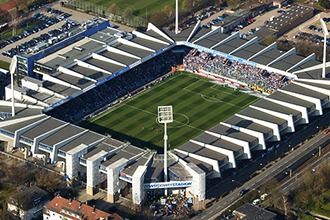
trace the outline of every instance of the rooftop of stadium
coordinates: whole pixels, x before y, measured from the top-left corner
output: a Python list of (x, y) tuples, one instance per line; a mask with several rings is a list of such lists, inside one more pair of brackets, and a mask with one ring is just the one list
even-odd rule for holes
[[(267, 142), (280, 141), (283, 134), (294, 132), (296, 125), (308, 123), (310, 115), (323, 115), (323, 109), (328, 106), (330, 93), (330, 80), (321, 78), (322, 70), (321, 62), (316, 61), (315, 54), (305, 57), (297, 55), (294, 48), (286, 52), (278, 50), (275, 43), (268, 46), (259, 44), (257, 37), (250, 40), (240, 38), (239, 31), (230, 35), (220, 33), (219, 28), (212, 31), (202, 28), (198, 22), (194, 27), (187, 28), (177, 35), (169, 31), (159, 29), (150, 23), (146, 32), (133, 31), (129, 33), (107, 27), (81, 39), (49, 55), (34, 62), (34, 70), (38, 79), (27, 76), (22, 80), (22, 87), (15, 86), (16, 115), (11, 117), (11, 99), (10, 84), (6, 89), (6, 101), (1, 101), (1, 115), (4, 120), (0, 124), (0, 135), (17, 140), (17, 146), (24, 147), (28, 145), (33, 154), (46, 153), (54, 161), (65, 161), (67, 155), (80, 150), (85, 152), (81, 158), (81, 164), (93, 157), (102, 157), (100, 171), (124, 158), (128, 161), (122, 172), (131, 177), (141, 164), (150, 166), (146, 181), (161, 181), (159, 164), (162, 158), (151, 160), (155, 153), (145, 149), (138, 148), (124, 139), (118, 140), (106, 134), (94, 132), (76, 125), (84, 119), (96, 116), (110, 108), (155, 85), (172, 78), (172, 70), (183, 70), (206, 77), (210, 81), (238, 89), (242, 92), (261, 94), (264, 98), (237, 111), (231, 117), (218, 121), (210, 127), (206, 127), (170, 153), (169, 171), (180, 177), (191, 178), (185, 164), (197, 165), (196, 172), (205, 172), (210, 177), (220, 177), (223, 170), (237, 167), (236, 160), (251, 159), (254, 151), (267, 149)], [(205, 94), (213, 101), (219, 99), (211, 94)], [(326, 73), (330, 74), (330, 65), (327, 64)]]

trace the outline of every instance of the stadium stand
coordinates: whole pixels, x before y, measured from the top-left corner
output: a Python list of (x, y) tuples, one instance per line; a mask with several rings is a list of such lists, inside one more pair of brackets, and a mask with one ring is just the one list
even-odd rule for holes
[(219, 56), (214, 56), (210, 53), (200, 52), (196, 49), (192, 49), (187, 56), (186, 55), (183, 61), (186, 69), (194, 72), (195, 71), (200, 72), (198, 71), (202, 70), (213, 73), (227, 78), (236, 80), (251, 87), (256, 86), (270, 93), (272, 93), (278, 89), (288, 84), (291, 81), (285, 76), (280, 74), (274, 73), (270, 73), (265, 70), (249, 65), (236, 61), (232, 61), (227, 58)]
[(170, 50), (148, 61), (142, 65), (128, 71), (111, 80), (110, 80), (66, 103), (46, 113), (52, 116), (72, 123), (77, 122), (86, 115), (90, 114), (116, 100), (123, 97), (128, 96), (136, 90), (142, 90), (145, 85), (167, 74), (171, 71), (171, 66), (175, 66), (179, 64), (176, 56)]
[[(1, 102), (1, 114), (5, 120), (0, 121), (0, 137), (5, 151), (27, 159), (33, 157), (52, 167), (59, 164), (59, 171), (65, 173), (66, 178), (86, 181), (86, 192), (93, 196), (96, 186), (106, 190), (108, 202), (115, 202), (118, 198), (118, 191), (123, 195), (128, 191), (133, 204), (140, 205), (145, 197), (145, 192), (153, 192), (159, 189), (185, 187), (185, 196), (194, 198), (194, 203), (204, 203), (207, 179), (220, 178), (227, 169), (239, 168), (239, 162), (252, 158), (255, 151), (266, 150), (276, 141), (281, 141), (286, 133), (293, 133), (299, 124), (308, 124), (311, 117), (322, 116), (325, 109), (329, 107), (330, 83), (327, 79), (319, 80), (321, 69), (313, 67), (320, 64), (313, 54), (305, 58), (295, 54), (295, 50), (284, 52), (277, 49), (275, 44), (268, 46), (258, 44), (257, 39), (246, 40), (239, 37), (239, 33), (228, 35), (220, 33), (218, 29), (211, 31), (203, 29), (198, 22), (195, 27), (187, 28), (177, 35), (149, 24), (148, 29), (145, 33), (135, 31), (127, 33), (108, 27), (82, 39), (78, 40), (64, 48), (34, 62), (34, 72), (38, 79), (32, 79), (30, 74), (23, 79), (23, 88), (15, 87), (15, 99), (21, 102), (25, 101), (40, 106), (35, 108), (27, 104), (17, 104), (16, 116), (11, 117), (10, 101), (11, 97), (10, 85), (6, 89), (6, 101)], [(193, 74), (206, 75), (215, 79), (235, 86), (257, 91), (265, 97), (217, 125), (205, 131), (181, 146), (169, 152), (169, 183), (164, 183), (162, 166), (164, 157), (149, 150), (138, 148), (127, 142), (114, 139), (104, 134), (99, 134), (80, 127), (75, 124), (85, 117), (91, 117), (143, 90), (170, 74), (177, 65)]]

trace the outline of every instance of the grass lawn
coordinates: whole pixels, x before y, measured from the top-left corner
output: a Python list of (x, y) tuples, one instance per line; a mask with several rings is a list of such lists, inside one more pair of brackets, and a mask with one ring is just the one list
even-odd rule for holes
[(107, 7), (109, 7), (113, 4), (116, 4), (120, 9), (124, 11), (126, 8), (130, 8), (134, 11), (134, 15), (142, 17), (146, 17), (146, 11), (148, 15), (149, 15), (164, 8), (165, 5), (172, 5), (174, 11), (175, 7), (175, 1), (163, 0), (138, 0), (140, 1), (132, 0), (114, 0), (110, 1), (106, 0), (88, 0), (88, 2), (90, 2)]
[(243, 109), (257, 100), (257, 98), (211, 82), (205, 78), (200, 77), (187, 73), (178, 73), (152, 88), (110, 109), (106, 112), (89, 120), (83, 126), (87, 128), (103, 134), (110, 134), (115, 138), (122, 140), (126, 140), (137, 146), (150, 148), (160, 150), (163, 145), (163, 126), (157, 123), (157, 107), (164, 105), (172, 105), (174, 113), (174, 122), (168, 125), (169, 144), (171, 149), (176, 148), (199, 134)]

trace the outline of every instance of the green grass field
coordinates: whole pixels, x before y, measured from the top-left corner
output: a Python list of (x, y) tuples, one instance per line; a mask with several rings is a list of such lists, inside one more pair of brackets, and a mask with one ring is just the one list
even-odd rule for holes
[(163, 0), (138, 0), (140, 1), (132, 0), (114, 0), (110, 1), (106, 0), (88, 0), (88, 2), (90, 2), (107, 7), (109, 7), (113, 4), (116, 4), (123, 12), (126, 8), (130, 8), (134, 11), (134, 15), (142, 17), (146, 17), (146, 13), (149, 15), (164, 8), (165, 5), (169, 5), (173, 7), (174, 10), (175, 8), (175, 1)]
[(171, 149), (176, 148), (199, 134), (243, 109), (257, 100), (257, 98), (211, 82), (205, 78), (186, 73), (178, 73), (152, 88), (130, 99), (100, 115), (89, 120), (84, 126), (90, 129), (103, 134), (107, 133), (121, 140), (126, 140), (137, 146), (150, 148), (160, 150), (163, 145), (163, 126), (157, 123), (157, 107), (163, 105), (172, 105), (174, 114), (174, 122), (168, 125), (169, 144)]

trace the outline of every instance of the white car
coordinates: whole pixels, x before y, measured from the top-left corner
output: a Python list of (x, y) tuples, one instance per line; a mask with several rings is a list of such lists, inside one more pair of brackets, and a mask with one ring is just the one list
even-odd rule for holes
[(260, 198), (262, 201), (266, 199), (265, 198), (269, 195), (265, 193), (266, 194), (261, 195)]

